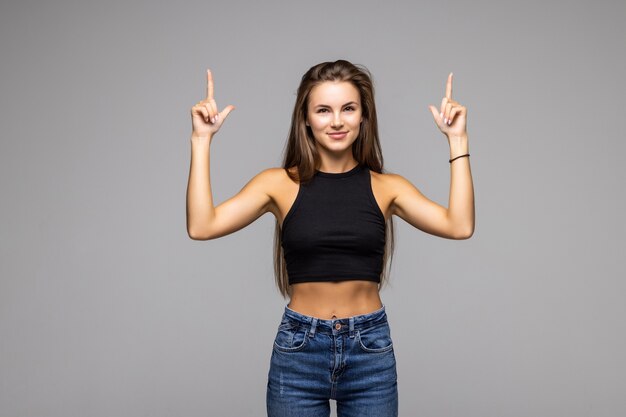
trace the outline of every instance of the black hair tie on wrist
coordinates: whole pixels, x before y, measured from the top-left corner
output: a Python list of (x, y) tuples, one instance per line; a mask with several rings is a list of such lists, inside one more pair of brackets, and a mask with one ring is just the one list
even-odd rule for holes
[(459, 158), (465, 157), (469, 157), (470, 155), (468, 152), (467, 154), (461, 155), (449, 160), (450, 163)]

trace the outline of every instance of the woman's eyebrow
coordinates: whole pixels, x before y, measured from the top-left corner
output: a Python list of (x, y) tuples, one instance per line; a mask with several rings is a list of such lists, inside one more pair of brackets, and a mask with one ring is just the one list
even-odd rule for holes
[[(344, 107), (350, 105), (358, 105), (358, 103), (354, 101), (350, 101), (350, 102), (344, 104), (340, 107)], [(328, 108), (332, 107), (326, 104), (319, 104), (314, 106), (316, 108), (322, 107)]]

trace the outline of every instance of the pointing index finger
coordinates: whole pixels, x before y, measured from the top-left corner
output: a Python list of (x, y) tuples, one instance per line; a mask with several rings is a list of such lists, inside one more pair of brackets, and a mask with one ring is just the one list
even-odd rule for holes
[(207, 100), (209, 100), (213, 99), (214, 89), (212, 73), (211, 73), (210, 69), (207, 69)]
[(449, 99), (453, 98), (452, 97), (452, 81), (453, 73), (451, 72), (448, 77), (446, 88), (446, 97)]

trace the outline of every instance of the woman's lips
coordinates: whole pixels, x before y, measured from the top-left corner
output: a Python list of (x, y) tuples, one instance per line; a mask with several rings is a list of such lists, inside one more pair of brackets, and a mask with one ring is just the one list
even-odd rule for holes
[(347, 136), (347, 132), (335, 132), (331, 133), (328, 133), (329, 136), (334, 139), (342, 139), (346, 137)]

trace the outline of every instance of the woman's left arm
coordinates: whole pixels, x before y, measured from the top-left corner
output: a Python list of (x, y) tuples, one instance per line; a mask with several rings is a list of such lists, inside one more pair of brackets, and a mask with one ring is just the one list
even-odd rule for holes
[[(449, 204), (447, 215), (449, 221), (453, 226), (454, 230), (460, 231), (461, 238), (467, 239), (473, 235), (475, 222), (475, 213), (473, 184), (470, 167), (470, 161), (469, 157), (461, 157), (450, 162), (450, 181)], [(469, 153), (468, 139), (467, 134), (457, 136), (447, 135), (450, 146), (450, 159)]]
[[(395, 195), (392, 204), (392, 213), (396, 214), (412, 225), (430, 234), (452, 239), (466, 239), (472, 236), (474, 231), (475, 216), (473, 182), (470, 167), (469, 157), (465, 156), (454, 160), (450, 162), (451, 170), (449, 205), (447, 209), (423, 196), (410, 182), (398, 175), (390, 175)], [(446, 94), (442, 101), (439, 112), (433, 105), (428, 106), (438, 127), (447, 137), (450, 148), (450, 160), (469, 153), (468, 137), (466, 127), (467, 109), (452, 99), (452, 72), (448, 77), (446, 88)]]

